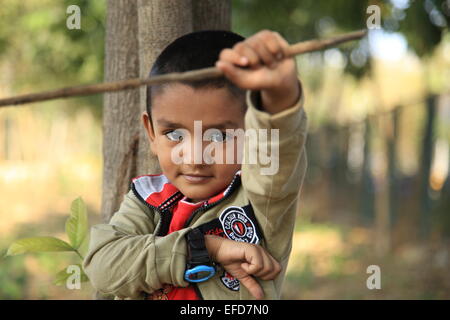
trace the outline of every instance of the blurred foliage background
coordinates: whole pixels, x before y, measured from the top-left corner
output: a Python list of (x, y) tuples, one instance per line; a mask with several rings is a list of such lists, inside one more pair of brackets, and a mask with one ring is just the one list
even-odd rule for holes
[[(308, 144), (309, 167), (301, 195), (297, 228), (283, 296), (290, 299), (449, 299), (450, 233), (450, 33), (450, 0), (400, 0), (380, 1), (358, 0), (317, 1), (309, 0), (233, 0), (232, 31), (248, 36), (262, 29), (277, 30), (291, 43), (365, 28), (370, 4), (379, 6), (381, 14), (381, 28), (371, 30), (365, 40), (320, 52), (303, 55), (297, 60), (307, 100), (306, 107), (310, 121)], [(100, 222), (101, 171), (101, 95), (46, 102), (33, 107), (5, 108), (0, 111), (0, 299), (91, 299), (92, 288), (85, 284), (80, 291), (52, 285), (54, 273), (71, 262), (72, 256), (67, 254), (37, 254), (4, 258), (7, 247), (15, 239), (28, 236), (53, 235), (64, 239), (64, 224), (72, 200), (81, 195), (88, 206), (91, 225)], [(105, 1), (72, 0), (31, 0), (25, 1), (3, 0), (0, 9), (0, 97), (70, 85), (99, 82), (103, 80)], [(73, 3), (81, 8), (81, 30), (68, 30), (66, 26), (66, 8)], [(382, 290), (369, 290), (366, 286), (368, 265), (381, 266)]]

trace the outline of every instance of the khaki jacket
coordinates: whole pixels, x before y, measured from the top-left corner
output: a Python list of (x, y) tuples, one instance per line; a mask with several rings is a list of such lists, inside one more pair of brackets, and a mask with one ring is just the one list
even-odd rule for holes
[[(307, 131), (307, 119), (303, 107), (303, 92), (301, 99), (293, 106), (276, 114), (272, 115), (256, 107), (260, 101), (259, 91), (247, 91), (246, 95), (247, 109), (245, 117), (245, 129), (279, 129), (279, 142), (273, 142), (269, 139), (269, 154), (273, 143), (279, 148), (279, 156), (275, 159), (279, 165), (277, 174), (261, 175), (261, 168), (269, 165), (248, 164), (249, 155), (258, 153), (257, 144), (245, 149), (241, 169), (226, 197), (194, 217), (186, 228), (163, 236), (157, 234), (161, 228), (161, 216), (137, 194), (135, 186), (126, 194), (120, 208), (113, 216), (108, 224), (100, 224), (92, 227), (89, 248), (83, 263), (83, 267), (93, 287), (105, 294), (112, 294), (118, 299), (143, 299), (146, 295), (162, 288), (166, 284), (183, 287), (190, 284), (183, 279), (186, 266), (187, 246), (185, 235), (193, 228), (204, 225), (213, 220), (220, 222), (224, 228), (228, 228), (233, 216), (226, 213), (234, 208), (240, 209), (250, 207), (252, 221), (248, 226), (252, 225), (258, 230), (248, 230), (256, 235), (247, 232), (248, 240), (235, 240), (259, 243), (282, 265), (282, 271), (275, 280), (267, 281), (257, 279), (264, 291), (265, 299), (280, 299), (282, 285), (291, 249), (299, 194), (306, 170), (305, 142)], [(203, 299), (253, 299), (246, 288), (238, 283), (231, 284), (220, 270), (212, 279), (196, 284), (199, 293)]]

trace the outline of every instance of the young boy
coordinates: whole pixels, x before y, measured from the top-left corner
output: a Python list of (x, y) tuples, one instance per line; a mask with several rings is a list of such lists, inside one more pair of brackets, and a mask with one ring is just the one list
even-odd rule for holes
[[(264, 30), (246, 39), (229, 31), (204, 31), (188, 34), (175, 40), (160, 54), (152, 68), (151, 75), (179, 72), (215, 66), (224, 72), (225, 78), (169, 83), (147, 88), (147, 111), (143, 113), (142, 120), (150, 142), (152, 152), (157, 156), (162, 173), (133, 178), (130, 190), (109, 223), (92, 227), (90, 247), (83, 266), (93, 286), (101, 292), (114, 295), (118, 298), (147, 299), (279, 299), (290, 252), (298, 198), (306, 168), (306, 157), (304, 149), (306, 134), (306, 116), (302, 107), (303, 95), (294, 58), (284, 56), (289, 45), (278, 33)], [(235, 144), (237, 136), (229, 133), (245, 130), (259, 132), (257, 143), (250, 139), (245, 140), (244, 146)], [(266, 169), (269, 146), (272, 161), (276, 162), (276, 171)], [(231, 152), (231, 161), (219, 161)], [(248, 161), (256, 155), (260, 155), (259, 162)]]

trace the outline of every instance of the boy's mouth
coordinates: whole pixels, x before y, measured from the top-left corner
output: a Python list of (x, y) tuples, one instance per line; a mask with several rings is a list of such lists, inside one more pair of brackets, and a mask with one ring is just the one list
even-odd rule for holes
[(211, 176), (200, 175), (194, 174), (181, 174), (185, 180), (186, 179), (188, 182), (195, 183), (201, 183), (206, 181), (211, 178), (213, 177)]

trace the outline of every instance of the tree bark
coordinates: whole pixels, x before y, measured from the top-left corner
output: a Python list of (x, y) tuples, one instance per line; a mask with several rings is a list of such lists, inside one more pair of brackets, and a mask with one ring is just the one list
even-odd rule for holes
[(374, 174), (376, 190), (375, 207), (375, 251), (378, 256), (382, 257), (389, 253), (391, 249), (391, 235), (390, 206), (390, 200), (388, 172), (388, 156), (387, 145), (388, 137), (392, 135), (392, 123), (384, 116), (382, 116), (377, 119), (378, 123), (379, 152), (380, 158), (376, 174)]
[[(139, 89), (116, 92), (104, 94), (103, 113), (103, 177), (101, 214), (104, 222), (108, 222), (112, 215), (118, 208), (129, 186), (130, 179), (137, 174), (136, 159), (139, 143), (139, 136), (140, 128), (138, 124), (139, 118)], [(105, 82), (137, 77), (139, 76), (137, 5), (136, 1), (118, 0), (108, 0), (107, 5), (105, 54)]]
[(231, 0), (196, 0), (192, 2), (193, 8), (193, 31), (208, 30), (231, 30)]
[[(156, 58), (167, 45), (177, 38), (187, 33), (192, 32), (192, 19), (191, 0), (138, 0), (138, 29), (140, 72), (140, 77), (148, 77), (150, 69)], [(140, 141), (137, 162), (137, 171), (138, 175), (150, 173), (156, 173), (160, 171), (156, 157), (150, 153), (150, 147), (145, 130), (140, 130), (139, 141)], [(146, 110), (146, 87), (140, 88), (140, 114)], [(138, 127), (142, 127), (141, 122)]]
[(431, 232), (432, 212), (432, 200), (430, 194), (430, 178), (435, 140), (435, 130), (434, 128), (436, 119), (437, 107), (437, 96), (432, 95), (427, 98), (426, 105), (427, 105), (426, 114), (426, 119), (423, 136), (422, 145), (420, 171), (420, 236), (422, 240), (428, 240)]

